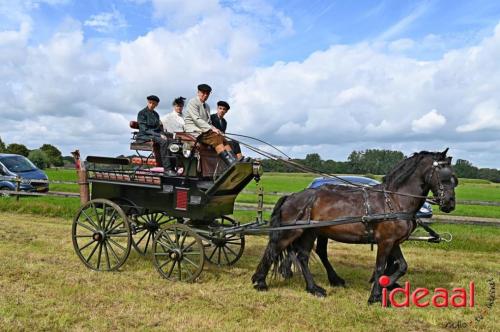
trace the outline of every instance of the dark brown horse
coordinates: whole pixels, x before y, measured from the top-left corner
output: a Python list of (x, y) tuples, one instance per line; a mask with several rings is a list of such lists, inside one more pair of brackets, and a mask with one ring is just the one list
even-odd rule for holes
[[(273, 211), (270, 222), (272, 227), (294, 224), (298, 220), (311, 220), (319, 223), (347, 217), (360, 216), (358, 222), (313, 228), (278, 231), (271, 232), (268, 245), (252, 279), (255, 288), (259, 290), (267, 290), (265, 279), (272, 265), (279, 266), (287, 251), (296, 253), (296, 260), (305, 278), (307, 291), (317, 296), (326, 296), (326, 291), (315, 283), (308, 267), (309, 256), (318, 235), (322, 238), (321, 249), (325, 251), (320, 257), (328, 272), (331, 285), (342, 285), (343, 281), (335, 272), (329, 263), (326, 254), (326, 243), (325, 239), (329, 238), (340, 242), (357, 244), (362, 243), (377, 243), (377, 256), (372, 281), (377, 281), (381, 275), (388, 272), (391, 282), (389, 286), (394, 285), (399, 278), (406, 273), (407, 265), (400, 248), (400, 244), (407, 239), (416, 226), (415, 215), (431, 190), (442, 211), (448, 213), (455, 209), (455, 194), (454, 189), (458, 183), (451, 167), (451, 157), (446, 157), (447, 149), (442, 152), (419, 152), (401, 162), (384, 178), (383, 183), (375, 187), (353, 188), (342, 186), (322, 186), (316, 189), (309, 189), (280, 198)], [(373, 282), (369, 303), (380, 301), (381, 295), (381, 288), (378, 282)], [(361, 216), (383, 215), (375, 220), (362, 222)]]

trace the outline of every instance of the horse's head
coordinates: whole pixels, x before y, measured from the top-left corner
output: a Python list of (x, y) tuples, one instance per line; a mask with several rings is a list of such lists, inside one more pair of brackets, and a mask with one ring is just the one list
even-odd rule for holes
[(424, 181), (425, 183), (434, 195), (435, 199), (439, 205), (441, 211), (448, 213), (455, 209), (455, 188), (458, 184), (458, 180), (451, 165), (452, 157), (447, 157), (446, 155), (448, 148), (440, 153), (436, 153), (432, 154), (432, 158), (429, 158)]

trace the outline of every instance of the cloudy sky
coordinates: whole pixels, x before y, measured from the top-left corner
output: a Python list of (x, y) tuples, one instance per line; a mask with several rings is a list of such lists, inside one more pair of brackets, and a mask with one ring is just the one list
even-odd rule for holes
[(384, 1), (270, 0), (109, 0), (0, 0), (0, 137), (7, 143), (23, 143), (33, 150), (46, 142), (58, 146), (65, 155), (78, 147), (84, 155), (106, 155), (129, 154), (130, 121), (145, 104), (145, 96), (156, 93), (162, 100), (158, 109), (161, 116), (171, 111), (171, 101), (178, 96), (193, 97), (198, 83), (209, 83), (214, 89), (209, 101), (213, 107), (218, 99), (226, 99), (231, 105), (228, 131), (256, 136), (277, 145), (296, 158), (316, 151), (325, 159), (346, 160), (351, 151), (373, 148), (396, 149), (408, 154), (419, 150), (441, 150), (448, 147), (455, 158), (467, 159), (477, 166), (500, 168), (500, 2), (495, 0), (459, 1), (444, 0), (416, 1), (388, 0)]

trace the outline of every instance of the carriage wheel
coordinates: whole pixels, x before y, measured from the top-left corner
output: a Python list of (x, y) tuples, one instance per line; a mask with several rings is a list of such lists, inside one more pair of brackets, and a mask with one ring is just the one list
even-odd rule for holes
[(157, 212), (155, 213), (146, 213), (141, 215), (137, 215), (133, 217), (132, 236), (132, 244), (135, 249), (138, 253), (142, 255), (146, 255), (148, 251), (150, 251), (154, 239), (159, 229), (165, 224), (174, 220), (178, 220), (176, 218), (170, 217), (162, 212)]
[(202, 271), (205, 257), (203, 244), (201, 238), (187, 226), (180, 224), (170, 224), (158, 231), (153, 243), (153, 262), (159, 273), (165, 278), (170, 280), (190, 282), (194, 281)]
[[(218, 265), (218, 266), (231, 265), (237, 262), (241, 257), (243, 253), (245, 245), (245, 239), (243, 234), (215, 234), (204, 237), (210, 241), (211, 246), (207, 250), (205, 254), (206, 258), (210, 263)], [(216, 220), (217, 225), (222, 228), (231, 227), (237, 224), (232, 218), (223, 216), (222, 218)]]
[(126, 260), (130, 252), (131, 244), (131, 233), (129, 223), (127, 217), (121, 208), (116, 204), (111, 201), (104, 199), (96, 199), (90, 201), (80, 208), (73, 221), (72, 228), (72, 239), (74, 248), (77, 255), (88, 268), (98, 271), (108, 271), (117, 270)]

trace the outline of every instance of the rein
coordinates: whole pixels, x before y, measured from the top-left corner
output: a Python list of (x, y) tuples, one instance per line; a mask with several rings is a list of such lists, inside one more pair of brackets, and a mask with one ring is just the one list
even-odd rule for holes
[[(258, 154), (270, 159), (275, 160), (299, 170), (323, 176), (329, 178), (334, 178), (351, 186), (359, 188), (363, 190), (367, 190), (384, 193), (384, 195), (389, 194), (429, 200), (431, 203), (438, 204), (440, 200), (444, 198), (444, 188), (441, 182), (441, 180), (438, 173), (438, 182), (439, 184), (438, 197), (430, 197), (421, 195), (417, 195), (382, 189), (378, 189), (371, 186), (356, 184), (342, 178), (333, 174), (325, 173), (310, 167), (292, 161), (290, 157), (280, 150), (271, 144), (256, 138), (249, 136), (230, 133), (226, 133), (224, 136), (242, 145)], [(234, 139), (225, 135), (249, 138), (263, 143), (281, 153), (289, 159), (286, 159), (255, 147), (246, 143)], [(431, 176), (428, 178), (431, 179), (435, 172), (436, 167), (437, 168), (441, 169), (441, 165), (450, 163), (442, 161), (434, 161)]]

